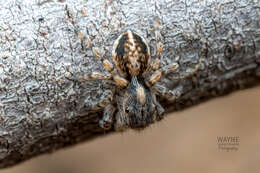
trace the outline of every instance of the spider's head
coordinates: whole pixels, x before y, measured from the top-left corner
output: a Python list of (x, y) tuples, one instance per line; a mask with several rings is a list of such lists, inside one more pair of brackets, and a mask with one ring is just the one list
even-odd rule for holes
[(128, 126), (136, 129), (145, 127), (152, 123), (158, 119), (156, 112), (156, 106), (154, 102), (154, 97), (148, 88), (138, 80), (136, 76), (132, 77), (131, 82), (124, 96), (120, 114), (121, 121), (125, 121)]

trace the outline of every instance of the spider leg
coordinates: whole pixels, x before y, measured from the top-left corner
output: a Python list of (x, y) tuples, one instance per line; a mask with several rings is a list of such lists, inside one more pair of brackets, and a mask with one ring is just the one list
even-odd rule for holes
[(91, 80), (107, 80), (114, 81), (115, 84), (120, 87), (123, 88), (127, 87), (129, 83), (126, 79), (118, 75), (105, 74), (98, 72), (92, 72), (94, 73), (87, 74), (83, 76), (78, 78), (78, 81), (83, 82)]
[(161, 56), (163, 45), (161, 41), (159, 41), (158, 43), (157, 41), (156, 50), (156, 55), (155, 55), (156, 57), (152, 63), (151, 67), (152, 71), (155, 71), (159, 69), (160, 68)]
[(112, 75), (108, 74), (105, 74), (97, 72), (92, 72), (94, 73), (87, 74), (78, 78), (78, 81), (83, 82), (90, 80), (113, 80), (113, 79)]
[(155, 30), (156, 42), (157, 42), (156, 47), (156, 51), (153, 62), (152, 63), (150, 71), (155, 71), (159, 69), (160, 67), (162, 48), (163, 49), (162, 37), (159, 31), (157, 29)]
[(124, 114), (120, 111), (118, 111), (115, 117), (115, 122), (114, 127), (116, 131), (123, 131), (128, 128), (129, 124), (129, 117)]
[(92, 50), (92, 51), (97, 58), (103, 63), (105, 69), (110, 73), (114, 73), (114, 67), (112, 63), (108, 60), (103, 58), (103, 55), (102, 55), (97, 47), (93, 47), (93, 45), (81, 31), (78, 31), (78, 29), (75, 29), (75, 31), (80, 39), (81, 39), (83, 46), (83, 47), (87, 46), (93, 49)]
[(200, 57), (199, 62), (200, 63), (197, 63), (194, 67), (188, 74), (181, 76), (180, 76), (176, 78), (173, 79), (179, 79), (177, 80), (182, 79), (184, 79), (190, 77), (196, 73), (199, 69), (201, 64), (202, 64), (202, 60)]
[(179, 86), (173, 89), (169, 89), (164, 86), (157, 83), (157, 84), (152, 87), (152, 90), (158, 95), (160, 95), (167, 99), (167, 100), (172, 101), (173, 101), (179, 98), (183, 92), (183, 87), (181, 86)]
[(159, 69), (160, 68), (161, 56), (162, 51), (163, 47), (163, 43), (162, 42), (163, 38), (160, 32), (161, 24), (160, 18), (156, 18), (158, 19), (155, 19), (153, 24), (155, 36), (156, 42), (156, 51), (154, 59), (151, 66), (150, 71), (155, 71)]
[(157, 115), (156, 113), (157, 116), (155, 118), (157, 121), (162, 119), (163, 116), (162, 116), (165, 110), (164, 109), (158, 102), (156, 98), (156, 96), (153, 92), (152, 95), (153, 103), (155, 104), (155, 108)]
[(99, 126), (105, 130), (107, 130), (111, 129), (113, 122), (114, 114), (116, 110), (116, 109), (112, 104), (108, 104), (105, 108), (104, 110), (103, 117), (100, 121), (99, 119)]
[(86, 46), (88, 47), (92, 47), (92, 42), (91, 44), (90, 40), (88, 40), (84, 34), (80, 31), (79, 30), (78, 28), (74, 28), (74, 30), (78, 37), (80, 38), (81, 42), (82, 49), (84, 50)]
[(92, 50), (92, 51), (99, 60), (103, 63), (104, 67), (108, 72), (113, 74), (115, 70), (113, 64), (108, 60), (103, 58), (103, 54), (102, 56), (101, 54), (97, 47), (93, 47)]
[(177, 69), (180, 66), (176, 63), (172, 63), (172, 64), (166, 66), (156, 71), (151, 75), (150, 79), (146, 82), (148, 86), (152, 87), (150, 86), (152, 86), (160, 80), (162, 75), (164, 75)]

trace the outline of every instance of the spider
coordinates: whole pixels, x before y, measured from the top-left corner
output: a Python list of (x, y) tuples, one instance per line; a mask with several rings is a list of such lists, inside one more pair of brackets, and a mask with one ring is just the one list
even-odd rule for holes
[[(160, 59), (163, 46), (161, 41), (161, 35), (157, 33), (156, 57), (151, 61), (150, 48), (145, 39), (132, 30), (128, 30), (127, 32), (123, 32), (115, 41), (113, 45), (112, 56), (114, 65), (102, 56), (97, 48), (93, 46), (92, 50), (95, 55), (103, 64), (108, 74), (103, 74), (99, 72), (94, 72), (78, 78), (79, 81), (100, 80), (110, 80), (116, 87), (116, 91), (111, 103), (104, 105), (104, 110), (103, 117), (99, 122), (100, 127), (107, 131), (113, 127), (117, 132), (128, 128), (137, 129), (141, 129), (163, 118), (164, 109), (158, 102), (155, 95), (159, 95), (165, 97), (169, 100), (176, 100), (182, 93), (182, 87), (178, 87), (172, 90), (170, 90), (163, 86), (157, 83), (162, 77), (170, 72), (175, 71), (179, 66), (176, 62), (160, 68)], [(197, 65), (191, 73), (195, 73), (198, 69)]]

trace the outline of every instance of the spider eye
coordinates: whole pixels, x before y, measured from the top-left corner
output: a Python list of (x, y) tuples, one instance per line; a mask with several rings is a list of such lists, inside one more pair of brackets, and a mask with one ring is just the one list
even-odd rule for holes
[(125, 110), (126, 113), (129, 113), (129, 109), (127, 107)]

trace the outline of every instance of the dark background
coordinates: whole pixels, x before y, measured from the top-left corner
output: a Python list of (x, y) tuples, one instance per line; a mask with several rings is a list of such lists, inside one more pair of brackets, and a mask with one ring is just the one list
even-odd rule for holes
[[(11, 168), (0, 170), (1, 173), (87, 173), (103, 172), (107, 173), (138, 172), (147, 173), (170, 172), (184, 172), (201, 173), (205, 172), (218, 173), (245, 173), (243, 172), (258, 173), (260, 169), (260, 87), (256, 88), (234, 93), (225, 97), (215, 99), (191, 108), (182, 112), (173, 113), (162, 121), (140, 132), (130, 131), (110, 135), (87, 142), (68, 148), (60, 150), (54, 153), (41, 156), (30, 160)], [(218, 149), (217, 137), (223, 137), (226, 136), (239, 136), (239, 144), (237, 151), (229, 151)]]

